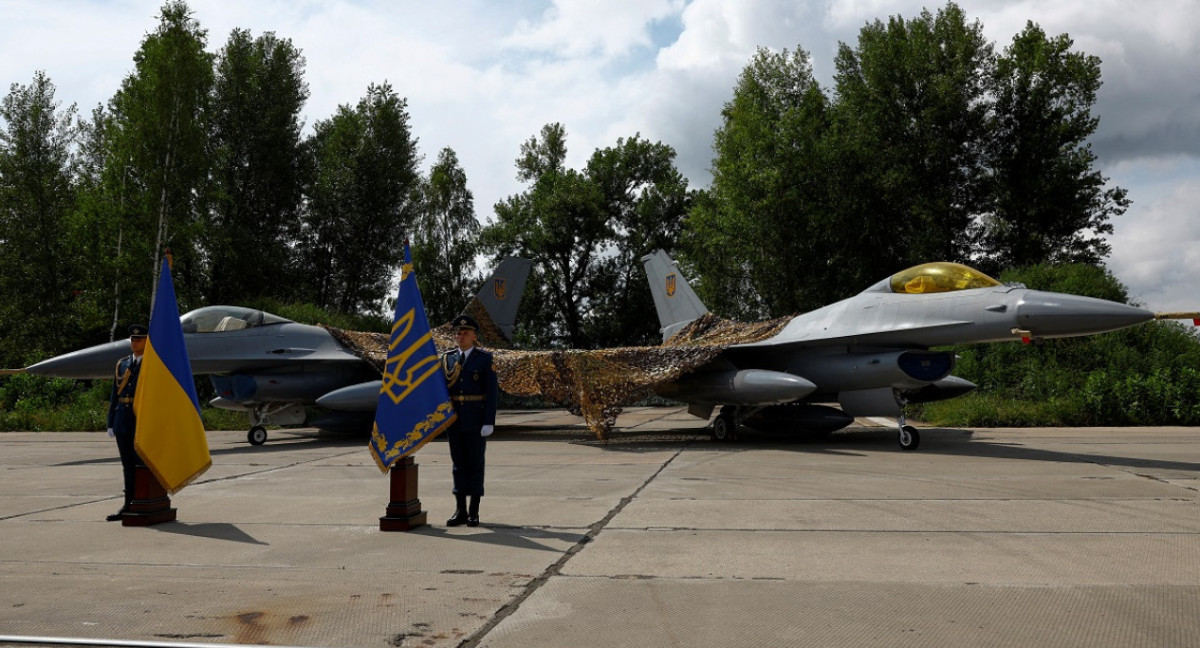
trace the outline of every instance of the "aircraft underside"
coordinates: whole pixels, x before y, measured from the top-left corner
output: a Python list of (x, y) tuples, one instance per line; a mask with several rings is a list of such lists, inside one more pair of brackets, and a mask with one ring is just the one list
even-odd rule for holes
[(722, 407), (711, 427), (714, 438), (721, 441), (734, 440), (741, 425), (767, 432), (824, 434), (849, 426), (856, 417), (881, 416), (898, 418), (898, 440), (902, 449), (915, 450), (920, 442), (919, 432), (905, 421), (904, 408), (907, 403), (924, 403), (960, 396), (976, 388), (972, 382), (950, 375), (955, 359), (954, 354), (920, 349), (856, 349), (844, 347), (796, 351), (786, 356), (786, 364), (761, 352), (733, 352), (704, 371), (683, 378), (658, 390), (660, 395), (690, 402), (689, 413), (707, 419), (718, 405)]

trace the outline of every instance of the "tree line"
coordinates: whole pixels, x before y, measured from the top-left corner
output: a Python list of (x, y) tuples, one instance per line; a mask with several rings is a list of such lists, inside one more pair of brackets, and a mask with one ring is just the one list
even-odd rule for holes
[(832, 91), (821, 88), (814, 78), (809, 54), (798, 48), (790, 53), (759, 50), (742, 73), (714, 138), (713, 186), (701, 192), (684, 228), (683, 247), (701, 279), (700, 293), (720, 311), (751, 316), (776, 316), (814, 308), (851, 294), (904, 267), (931, 260), (963, 261), (990, 273), (1037, 263), (1100, 263), (1110, 250), (1102, 237), (1130, 204), (1125, 192), (1099, 173), (1088, 140), (1099, 123), (1091, 109), (1101, 82), (1099, 58), (1073, 50), (1069, 35), (1050, 36), (1031, 22), (998, 54), (978, 21), (972, 22), (951, 2), (935, 14), (926, 10), (914, 19), (877, 20), (861, 28), (856, 46), (840, 43)]
[(357, 103), (342, 105), (305, 135), (300, 115), (309, 96), (302, 53), (288, 38), (236, 29), (215, 53), (185, 1), (170, 0), (134, 55), (134, 67), (110, 100), (84, 117), (58, 103), (52, 81), (39, 71), (28, 85), (14, 83), (0, 106), (0, 358), (5, 367), (120, 336), (126, 323), (146, 318), (161, 254), (170, 248), (181, 309), (213, 304), (298, 303), (338, 314), (385, 312), (406, 238), (411, 241), (431, 322), (449, 321), (483, 279), (474, 261), (517, 254), (535, 261), (521, 311), (520, 338), (525, 345), (587, 347), (657, 342), (657, 320), (638, 258), (658, 247), (675, 254), (712, 310), (729, 317), (777, 316), (812, 309), (851, 294), (904, 267), (929, 260), (963, 261), (991, 272), (1034, 263), (1101, 262), (1109, 250), (1101, 237), (1130, 204), (1123, 189), (1108, 186), (1087, 143), (1099, 120), (1091, 111), (1100, 81), (1099, 59), (1075, 50), (1069, 35), (1049, 36), (1031, 22), (999, 53), (957, 5), (864, 25), (855, 45), (840, 44), (833, 88), (818, 85), (807, 52), (758, 50), (739, 76), (713, 138), (712, 185), (695, 190), (676, 168), (674, 148), (633, 135), (594, 151), (581, 170), (566, 167), (567, 131), (563, 123), (548, 124), (519, 147), (513, 168), (525, 189), (494, 204), (492, 217), (481, 223), (455, 151), (442, 148), (426, 175), (403, 95), (387, 81), (371, 84)]

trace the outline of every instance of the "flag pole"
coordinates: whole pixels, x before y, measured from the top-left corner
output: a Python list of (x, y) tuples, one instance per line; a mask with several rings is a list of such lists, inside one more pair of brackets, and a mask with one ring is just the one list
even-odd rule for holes
[[(409, 531), (427, 524), (427, 513), (422, 510), (419, 494), (418, 466), (413, 455), (408, 455), (393, 463), (389, 471), (390, 489), (390, 501), (385, 510), (385, 515), (379, 519), (379, 531)], [(410, 241), (405, 240), (406, 256)]]
[(418, 496), (418, 469), (413, 454), (452, 424), (456, 417), (414, 274), (409, 242), (405, 240), (400, 282), (372, 433), (368, 448), (381, 471), (390, 472), (390, 500), (384, 516), (379, 519), (380, 531), (408, 531), (426, 524), (427, 518)]
[(197, 478), (212, 465), (187, 353), (186, 342), (179, 321), (178, 306), (171, 277), (172, 258), (168, 248), (162, 263), (137, 385), (135, 389), (133, 407), (138, 417), (133, 444), (138, 457), (134, 473), (134, 486), (131, 500), (122, 517), (122, 526), (144, 526), (177, 520), (176, 509), (172, 508), (169, 494), (177, 492)]

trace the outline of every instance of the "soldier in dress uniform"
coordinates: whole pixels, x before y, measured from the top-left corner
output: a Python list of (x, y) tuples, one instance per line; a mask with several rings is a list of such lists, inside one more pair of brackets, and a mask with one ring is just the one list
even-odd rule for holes
[(121, 359), (116, 366), (113, 388), (111, 394), (107, 425), (109, 435), (115, 437), (124, 473), (124, 504), (120, 510), (106, 517), (107, 521), (120, 521), (127, 510), (134, 495), (134, 484), (135, 466), (143, 465), (134, 447), (134, 438), (136, 426), (136, 414), (133, 403), (141, 365), (142, 356), (146, 346), (148, 331), (147, 327), (140, 325), (133, 325), (128, 328), (131, 355)]
[(458, 348), (444, 353), (440, 359), (457, 419), (447, 431), (453, 465), (453, 490), (456, 500), (456, 513), (446, 522), (447, 526), (465, 525), (474, 527), (479, 525), (479, 501), (484, 493), (484, 477), (486, 438), (493, 432), (497, 408), (498, 389), (492, 354), (477, 346), (478, 323), (469, 316), (460, 314), (453, 322)]

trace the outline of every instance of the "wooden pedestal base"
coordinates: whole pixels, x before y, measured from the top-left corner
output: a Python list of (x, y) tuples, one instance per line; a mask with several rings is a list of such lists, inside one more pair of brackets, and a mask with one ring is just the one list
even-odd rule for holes
[(167, 493), (150, 470), (145, 465), (139, 465), (135, 469), (134, 495), (122, 517), (122, 526), (147, 526), (176, 520), (177, 509), (171, 507), (170, 499)]
[(426, 524), (426, 512), (421, 510), (421, 504), (418, 498), (418, 468), (412, 456), (397, 461), (390, 469), (390, 502), (386, 510), (386, 515), (380, 518), (380, 531), (408, 531)]

